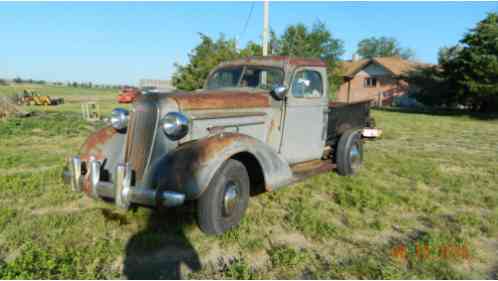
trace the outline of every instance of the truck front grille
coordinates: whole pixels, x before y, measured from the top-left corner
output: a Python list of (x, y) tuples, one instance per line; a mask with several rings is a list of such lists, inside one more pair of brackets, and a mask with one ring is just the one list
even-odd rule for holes
[(158, 111), (156, 103), (152, 100), (145, 100), (147, 99), (138, 101), (134, 104), (134, 108), (131, 114), (127, 134), (125, 161), (130, 164), (135, 176), (135, 180), (141, 180), (147, 167), (150, 156), (152, 150), (155, 133), (155, 128), (157, 128), (157, 117)]

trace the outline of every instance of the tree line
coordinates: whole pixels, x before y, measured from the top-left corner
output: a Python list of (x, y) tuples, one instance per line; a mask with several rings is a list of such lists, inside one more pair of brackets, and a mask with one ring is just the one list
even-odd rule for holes
[(0, 78), (0, 85), (8, 85), (9, 83), (18, 84), (34, 84), (45, 85), (64, 86), (78, 88), (100, 88), (113, 89), (117, 89), (127, 86), (125, 85), (109, 85), (97, 84), (90, 82), (79, 82), (75, 81), (61, 82), (48, 82), (44, 80), (24, 79), (20, 77), (16, 77), (10, 81), (9, 80)]
[(38, 84), (42, 85), (46, 84), (46, 81), (44, 80), (25, 79), (19, 78), (21, 77), (17, 77), (13, 79), (12, 82), (16, 84), (26, 83), (33, 84)]

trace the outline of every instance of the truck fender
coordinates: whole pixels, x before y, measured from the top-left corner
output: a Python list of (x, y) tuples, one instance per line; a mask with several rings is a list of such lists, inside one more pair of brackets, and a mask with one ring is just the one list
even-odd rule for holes
[(86, 161), (93, 157), (97, 160), (102, 162), (104, 169), (108, 170), (109, 174), (112, 174), (118, 163), (123, 161), (124, 157), (124, 146), (126, 139), (126, 134), (119, 132), (110, 126), (108, 126), (97, 130), (88, 137), (82, 146), (79, 153), (81, 160)]
[[(261, 172), (264, 179), (264, 186), (266, 191), (272, 191), (290, 183), (293, 175), (288, 163), (273, 149), (264, 143), (250, 136), (238, 133), (222, 133), (201, 139), (189, 142), (182, 145), (159, 160), (154, 168), (155, 172), (153, 178), (157, 188), (161, 190), (170, 190), (184, 193), (189, 200), (198, 198), (206, 189), (217, 171), (226, 160), (243, 155), (256, 160), (259, 165), (247, 167), (250, 178), (253, 172)], [(251, 169), (260, 169), (260, 171), (255, 171)]]

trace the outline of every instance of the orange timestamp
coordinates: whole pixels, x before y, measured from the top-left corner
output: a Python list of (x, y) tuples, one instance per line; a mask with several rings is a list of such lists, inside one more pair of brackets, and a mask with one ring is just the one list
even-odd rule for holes
[(417, 242), (416, 241), (415, 245), (408, 246), (402, 243), (398, 244), (391, 248), (390, 255), (395, 259), (404, 262), (413, 257), (421, 260), (438, 259), (468, 259), (471, 257), (469, 249), (466, 244), (444, 244), (436, 246), (429, 245), (429, 243)]

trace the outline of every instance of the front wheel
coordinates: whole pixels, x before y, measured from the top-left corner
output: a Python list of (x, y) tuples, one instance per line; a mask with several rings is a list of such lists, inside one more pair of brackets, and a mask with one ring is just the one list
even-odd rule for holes
[(241, 162), (233, 159), (228, 159), (217, 172), (211, 181), (207, 189), (198, 200), (197, 209), (197, 217), (199, 226), (204, 233), (217, 235), (221, 234), (238, 225), (243, 216), (248, 205), (250, 186), (249, 177), (246, 168)]
[(362, 165), (363, 159), (363, 143), (361, 137), (361, 131), (351, 129), (343, 133), (339, 140), (337, 147), (336, 160), (337, 170), (340, 175), (352, 175), (356, 173)]

